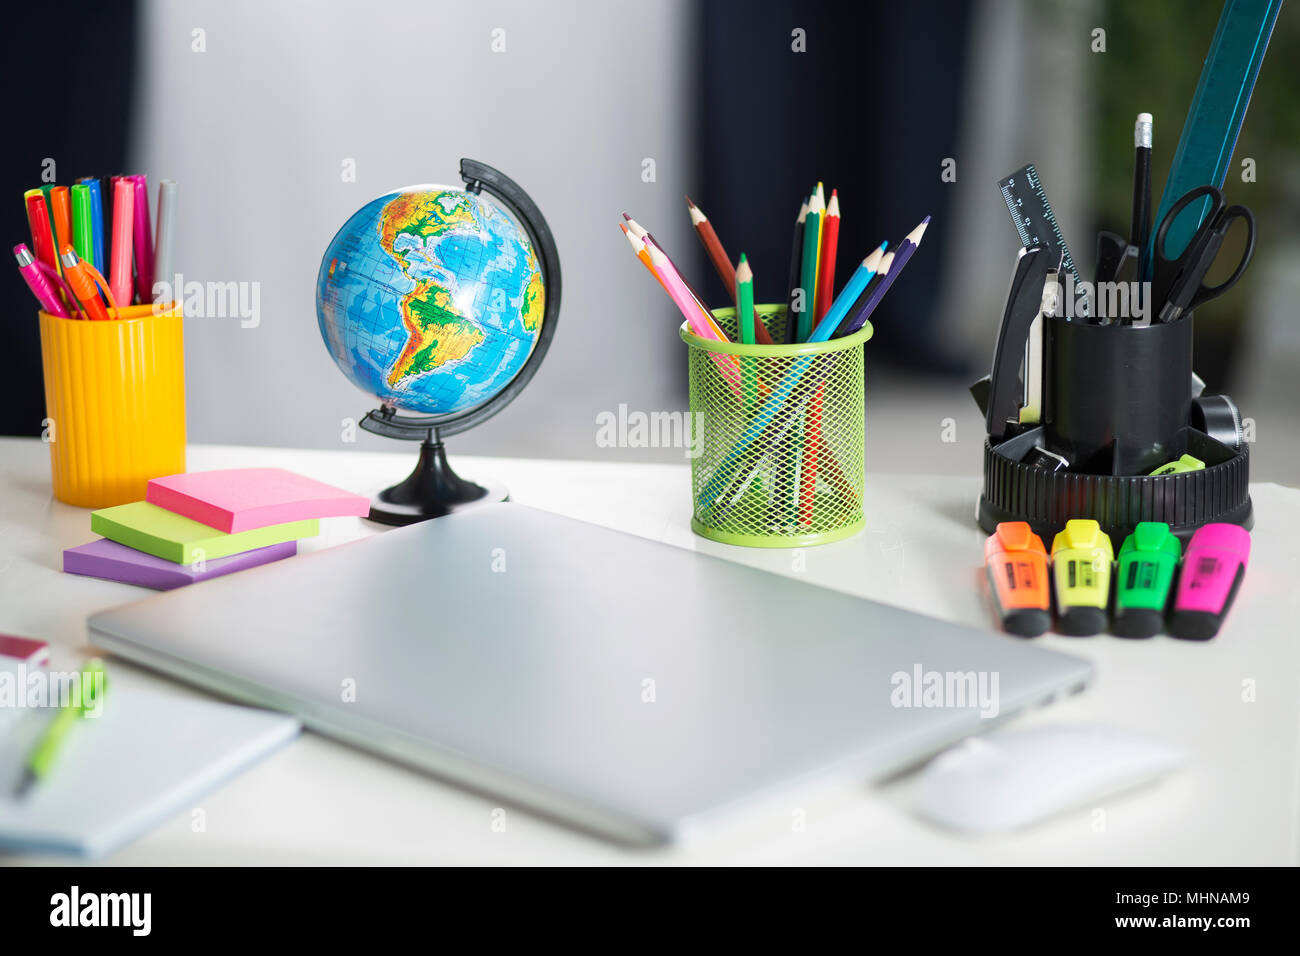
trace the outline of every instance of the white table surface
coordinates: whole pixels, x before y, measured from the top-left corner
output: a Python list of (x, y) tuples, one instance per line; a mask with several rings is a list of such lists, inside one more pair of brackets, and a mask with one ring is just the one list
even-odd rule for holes
[[(1091, 659), (1097, 672), (1086, 693), (1017, 718), (1015, 724), (1101, 722), (1182, 747), (1192, 756), (1186, 768), (1152, 787), (1108, 800), (1098, 807), (1074, 811), (1010, 836), (969, 838), (937, 830), (913, 815), (915, 772), (872, 786), (823, 785), (756, 806), (676, 847), (649, 851), (621, 848), (308, 732), (202, 801), (207, 830), (193, 833), (187, 810), (106, 860), (116, 864), (821, 864), (1296, 864), (1300, 853), (1300, 621), (1299, 491), (1271, 483), (1252, 487), (1257, 518), (1250, 569), (1224, 630), (1210, 643), (1043, 636), (1040, 643)], [(978, 479), (869, 475), (866, 492), (867, 530), (852, 539), (802, 553), (732, 548), (700, 539), (690, 532), (688, 466), (465, 458), (453, 462), (464, 477), (501, 479), (518, 502), (727, 558), (954, 621), (986, 626), (992, 621), (981, 566), (983, 535), (972, 521)], [(0, 632), (46, 639), (56, 665), (70, 666), (89, 653), (84, 619), (91, 613), (153, 593), (131, 586), (60, 573), (62, 549), (92, 540), (87, 511), (55, 502), (50, 492), (47, 448), (36, 439), (0, 439)], [(197, 446), (190, 449), (189, 469), (279, 465), (367, 495), (406, 476), (414, 454)], [(359, 519), (330, 519), (304, 552), (379, 532), (381, 527)], [(147, 686), (183, 695), (196, 692), (119, 661), (111, 662), (116, 687)], [(56, 862), (47, 858), (0, 856), (5, 863)], [(492, 829), (496, 808), (506, 808), (504, 832)], [(803, 829), (792, 826), (795, 810), (802, 811)]]

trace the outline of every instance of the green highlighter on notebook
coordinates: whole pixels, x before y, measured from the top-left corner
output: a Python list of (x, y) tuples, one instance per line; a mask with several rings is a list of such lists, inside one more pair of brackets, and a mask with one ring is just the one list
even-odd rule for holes
[(1168, 524), (1161, 522), (1140, 522), (1123, 543), (1118, 559), (1114, 615), (1112, 631), (1118, 636), (1138, 638), (1150, 637), (1160, 632), (1182, 551), (1180, 540), (1172, 533)]

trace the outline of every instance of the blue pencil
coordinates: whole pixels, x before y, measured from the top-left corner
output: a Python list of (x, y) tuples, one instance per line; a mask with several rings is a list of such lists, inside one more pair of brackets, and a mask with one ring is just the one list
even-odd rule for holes
[(819, 342), (828, 340), (850, 309), (858, 300), (876, 274), (889, 243), (884, 242), (863, 261), (808, 338), (808, 342)]

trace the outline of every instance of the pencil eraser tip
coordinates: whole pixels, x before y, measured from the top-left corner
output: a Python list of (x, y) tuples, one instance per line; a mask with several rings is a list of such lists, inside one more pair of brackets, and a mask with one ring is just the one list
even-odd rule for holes
[(1139, 113), (1137, 117), (1137, 122), (1142, 123), (1149, 124), (1153, 123), (1153, 115), (1150, 113), (1143, 112), (1145, 113)]

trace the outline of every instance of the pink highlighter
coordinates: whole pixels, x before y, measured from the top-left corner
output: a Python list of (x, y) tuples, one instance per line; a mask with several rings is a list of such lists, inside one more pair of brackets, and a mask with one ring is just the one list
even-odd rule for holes
[(1250, 534), (1243, 528), (1235, 524), (1217, 523), (1203, 526), (1195, 532), (1185, 552), (1173, 608), (1168, 621), (1168, 633), (1176, 637), (1195, 640), (1208, 640), (1217, 634), (1243, 580), (1250, 553)]

